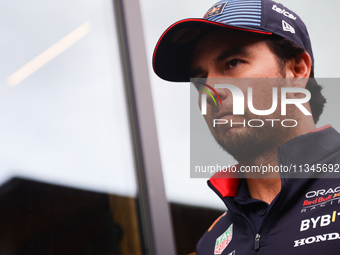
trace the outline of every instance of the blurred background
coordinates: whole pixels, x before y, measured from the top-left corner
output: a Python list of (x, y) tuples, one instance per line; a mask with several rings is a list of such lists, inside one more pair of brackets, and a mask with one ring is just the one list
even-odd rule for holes
[[(40, 0), (24, 1), (0, 1), (0, 29), (3, 35), (1, 40), (0, 79), (0, 224), (2, 228), (0, 235), (0, 254), (156, 254), (160, 254), (162, 243), (169, 245), (161, 254), (187, 254), (194, 251), (196, 242), (213, 221), (226, 209), (221, 201), (206, 185), (206, 179), (191, 179), (189, 170), (190, 148), (190, 120), (189, 83), (171, 83), (162, 80), (152, 72), (152, 54), (159, 37), (172, 23), (185, 18), (200, 18), (216, 2), (204, 0), (126, 0), (122, 1), (110, 0), (74, 0), (44, 1)], [(339, 78), (338, 61), (340, 57), (338, 26), (340, 22), (340, 0), (330, 0), (324, 3), (314, 0), (282, 0), (281, 3), (298, 13), (309, 29), (315, 60), (315, 77), (320, 78)], [(155, 132), (148, 136), (157, 153), (151, 155), (142, 144), (148, 144), (141, 130), (141, 147), (136, 146), (135, 127), (131, 118), (132, 99), (126, 96), (130, 89), (127, 85), (128, 72), (122, 63), (129, 57), (124, 52), (124, 34), (138, 46), (142, 47), (141, 65), (146, 71), (145, 91), (151, 90), (150, 126)], [(124, 27), (119, 18), (122, 11), (118, 6), (125, 6), (123, 18), (129, 21)], [(145, 164), (142, 168), (137, 155), (143, 155)], [(130, 60), (141, 58), (130, 51)], [(318, 127), (328, 123), (326, 119), (321, 119)], [(155, 208), (158, 200), (159, 204), (160, 216)], [(161, 164), (153, 166), (147, 164), (154, 161)], [(136, 101), (141, 96), (136, 89)], [(332, 94), (325, 89), (325, 96)], [(162, 237), (155, 233), (165, 233)], [(176, 105), (171, 104), (175, 97)]]

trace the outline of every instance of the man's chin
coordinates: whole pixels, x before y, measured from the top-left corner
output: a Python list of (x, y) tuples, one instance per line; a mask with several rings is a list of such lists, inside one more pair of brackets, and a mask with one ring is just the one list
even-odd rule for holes
[(253, 128), (237, 127), (232, 127), (225, 131), (224, 135), (221, 139), (216, 139), (220, 146), (231, 155), (238, 161), (249, 161), (265, 153), (273, 146), (274, 141), (270, 138), (261, 130)]

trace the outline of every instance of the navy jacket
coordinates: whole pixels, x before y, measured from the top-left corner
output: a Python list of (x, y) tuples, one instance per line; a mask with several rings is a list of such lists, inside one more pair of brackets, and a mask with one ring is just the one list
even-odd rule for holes
[[(340, 254), (340, 180), (333, 177), (340, 177), (340, 134), (329, 125), (315, 131), (298, 137), (282, 145), (277, 149), (279, 165), (303, 167), (308, 164), (309, 170), (304, 172), (301, 176), (310, 178), (292, 178), (290, 174), (280, 173), (282, 181), (282, 188), (265, 217), (258, 232), (247, 217), (243, 207), (236, 203), (233, 198), (237, 195), (239, 179), (219, 178), (215, 175), (208, 181), (208, 185), (212, 188), (227, 206), (228, 211), (218, 219), (214, 223), (197, 244), (196, 251), (197, 255), (221, 254), (230, 255), (243, 255), (248, 254), (265, 255), (324, 254), (328, 255)], [(319, 173), (323, 166), (326, 173)], [(316, 178), (321, 176), (326, 178)], [(329, 169), (333, 168), (332, 173)]]

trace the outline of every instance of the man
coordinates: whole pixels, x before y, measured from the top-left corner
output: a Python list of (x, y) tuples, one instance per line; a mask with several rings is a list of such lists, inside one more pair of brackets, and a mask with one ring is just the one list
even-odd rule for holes
[[(245, 179), (229, 175), (230, 170), (217, 173), (207, 183), (226, 204), (228, 211), (218, 218), (202, 237), (197, 246), (196, 254), (338, 254), (340, 246), (340, 182), (335, 177), (339, 175), (340, 153), (340, 135), (330, 125), (317, 129), (314, 126), (322, 112), (325, 100), (321, 94), (321, 88), (314, 80), (314, 59), (307, 29), (297, 14), (278, 3), (268, 0), (231, 0), (219, 2), (209, 9), (202, 19), (186, 19), (173, 24), (163, 33), (155, 49), (153, 60), (154, 72), (162, 78), (171, 81), (189, 81), (192, 77), (200, 95), (206, 94), (207, 105), (202, 104), (203, 97), (199, 96), (201, 108), (206, 108), (205, 119), (216, 141), (240, 163), (235, 167), (238, 173), (244, 174)], [(248, 87), (256, 88), (258, 95), (253, 97), (252, 103), (245, 104), (243, 115), (235, 114), (235, 93), (249, 93)], [(274, 121), (281, 118), (283, 107), (290, 120), (297, 123), (290, 128), (282, 123), (274, 126)], [(273, 96), (280, 88), (282, 95), (277, 101), (293, 100), (296, 104), (275, 106)], [(252, 167), (269, 166), (280, 171), (269, 171), (264, 173), (241, 171)], [(254, 127), (248, 123), (255, 120), (264, 123), (269, 119), (271, 125)], [(230, 84), (235, 84), (226, 90), (219, 83)], [(255, 114), (269, 109), (274, 109), (266, 114)], [(234, 123), (234, 125), (220, 125), (224, 123)], [(210, 92), (216, 96), (207, 97)], [(218, 98), (220, 105), (215, 104)], [(288, 172), (281, 169), (291, 169)]]

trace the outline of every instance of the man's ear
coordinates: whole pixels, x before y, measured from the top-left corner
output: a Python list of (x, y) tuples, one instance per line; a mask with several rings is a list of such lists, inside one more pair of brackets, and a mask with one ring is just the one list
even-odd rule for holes
[[(294, 87), (306, 88), (306, 86), (308, 82), (311, 70), (311, 64), (312, 66), (310, 55), (306, 52), (301, 53), (296, 59), (294, 58), (286, 61), (286, 78), (291, 78), (290, 84)], [(297, 96), (298, 97), (302, 95)]]
[(286, 61), (286, 78), (309, 78), (311, 70), (312, 63), (311, 58), (307, 52), (305, 51), (296, 58), (291, 59)]

